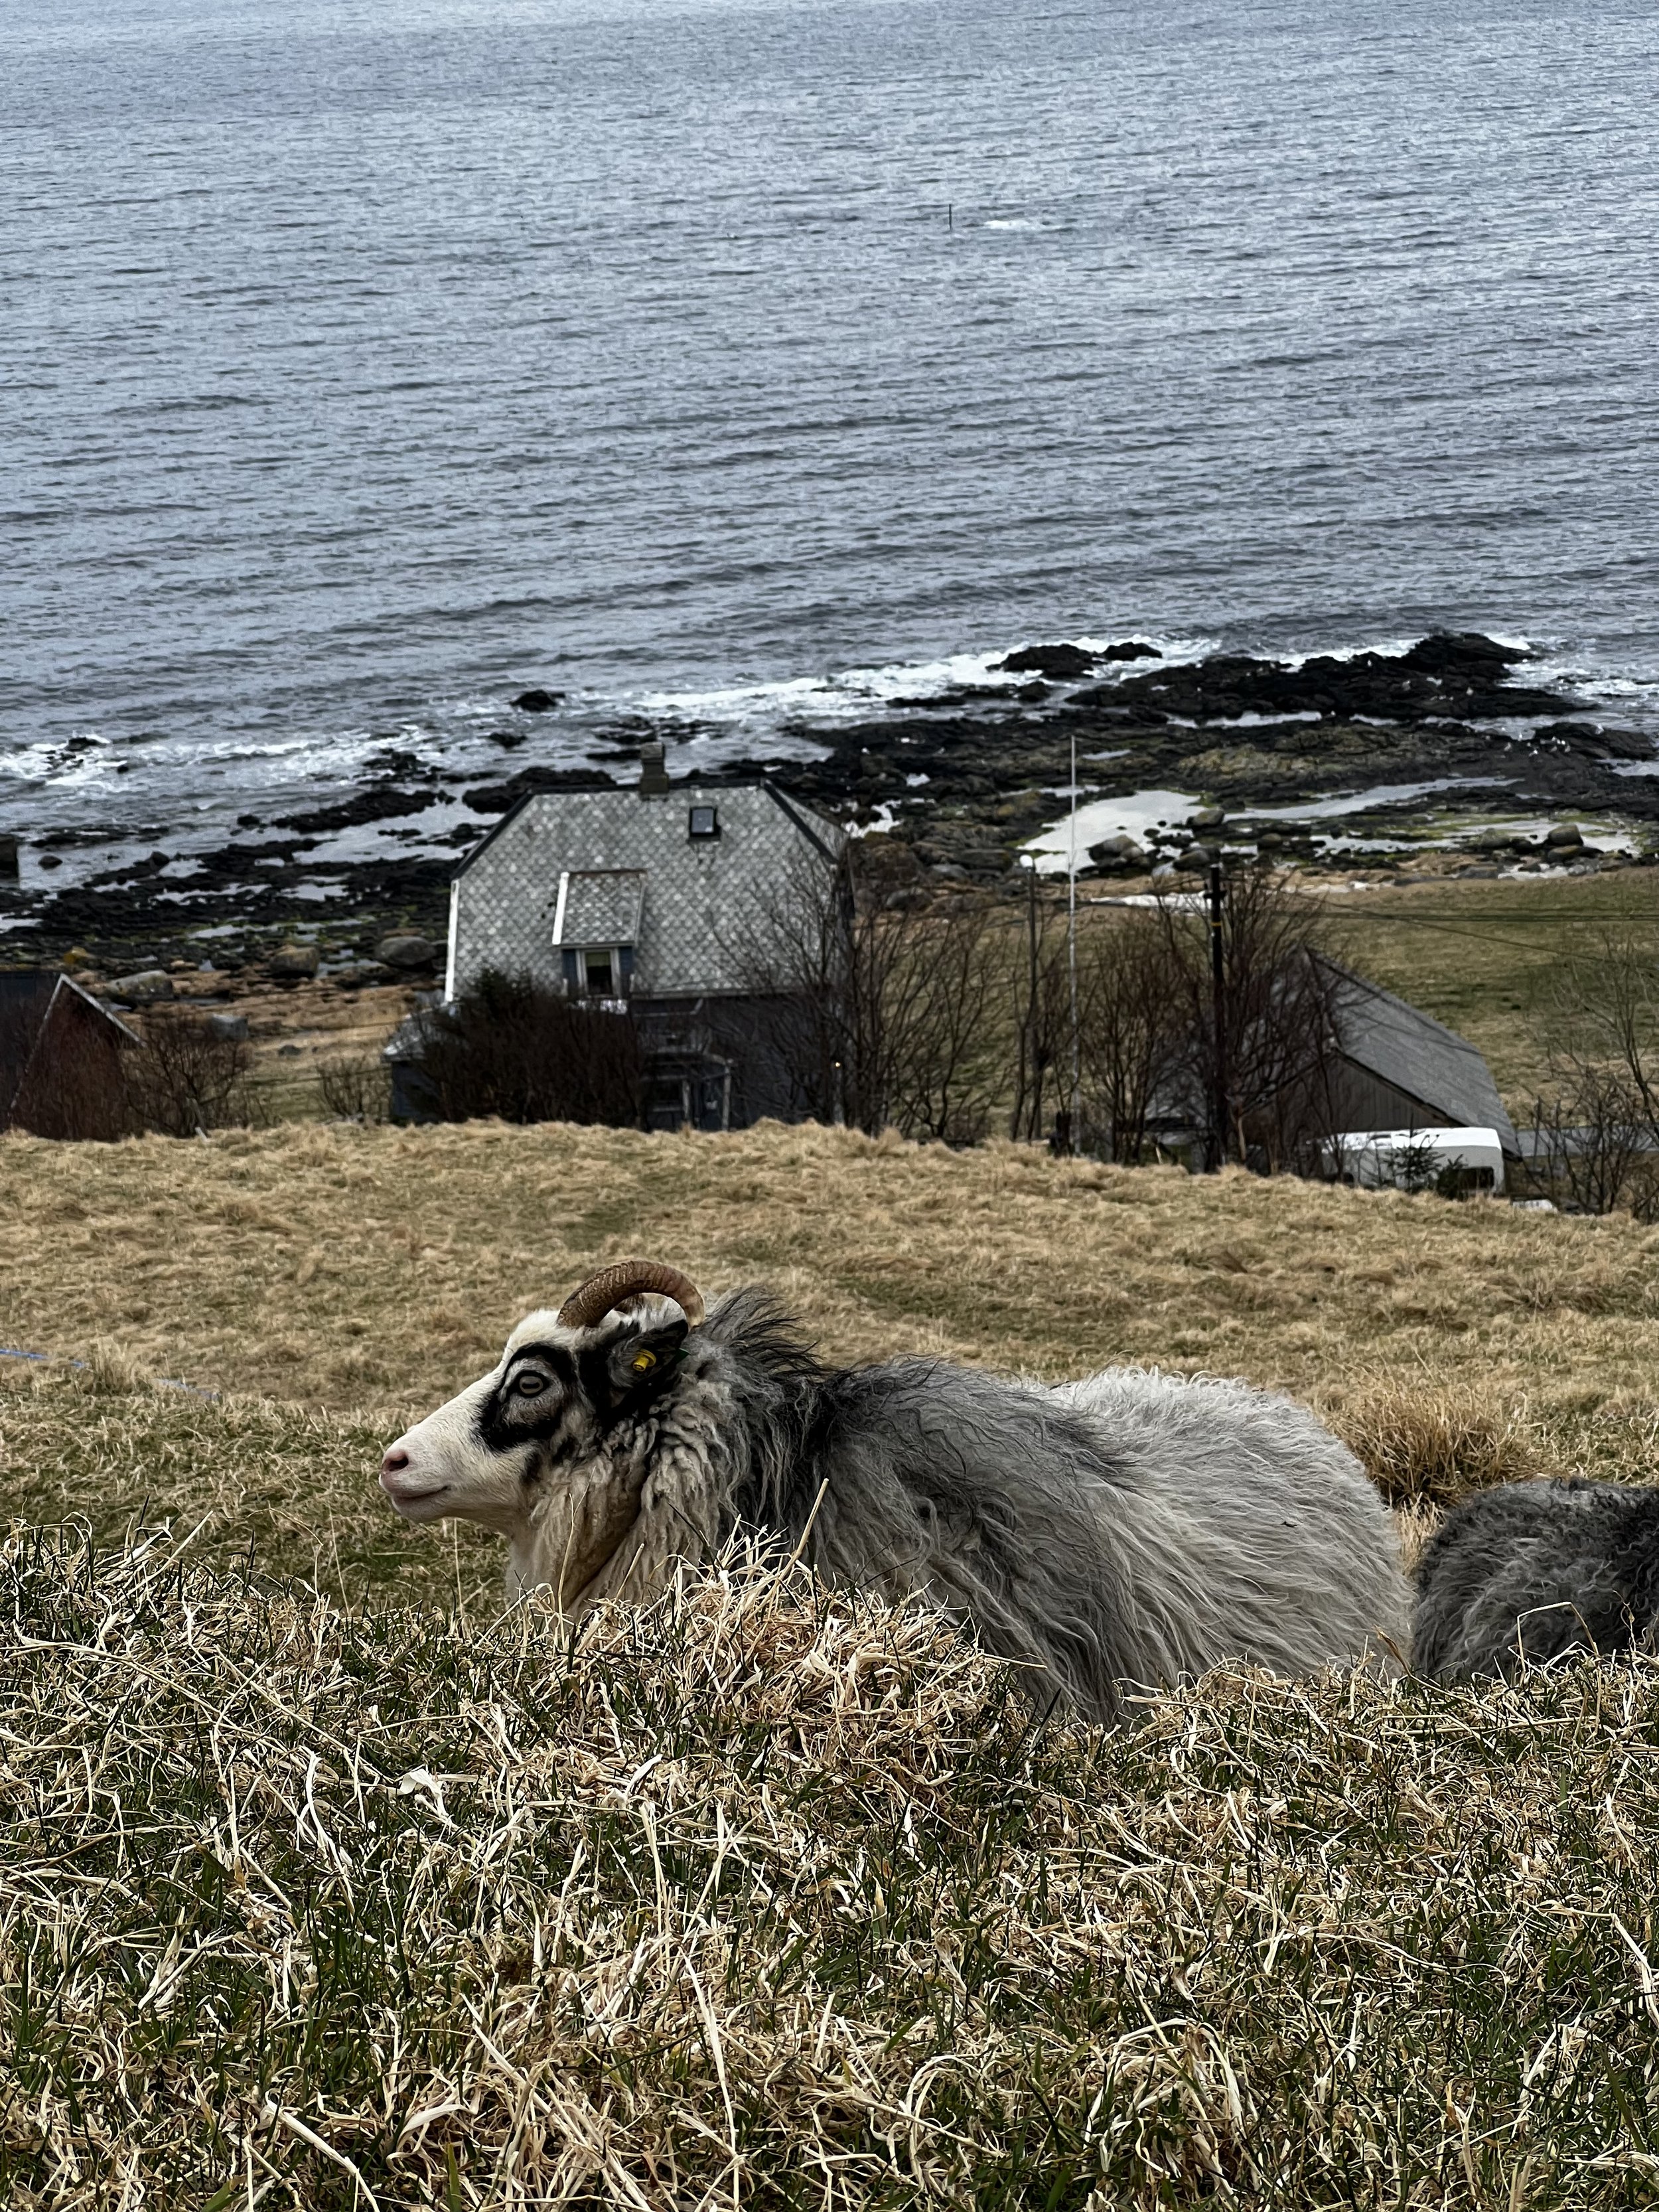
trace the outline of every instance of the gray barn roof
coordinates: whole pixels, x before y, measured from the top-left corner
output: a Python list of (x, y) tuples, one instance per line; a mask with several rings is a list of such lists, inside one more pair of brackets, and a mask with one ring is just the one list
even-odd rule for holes
[(1517, 1151), (1516, 1136), (1483, 1056), (1473, 1044), (1427, 1014), (1365, 978), (1327, 960), (1323, 965), (1341, 981), (1335, 1013), (1341, 1051), (1352, 1062), (1423, 1103), (1425, 1125), (1494, 1127), (1509, 1152)]
[[(785, 896), (803, 869), (825, 872), (840, 854), (843, 833), (766, 784), (727, 786), (675, 783), (663, 795), (642, 796), (638, 787), (537, 793), (512, 811), (467, 857), (453, 884), (447, 997), (465, 988), (488, 967), (559, 982), (566, 951), (631, 946), (633, 990), (641, 996), (693, 997), (744, 989), (743, 942), (769, 897)], [(692, 836), (691, 809), (713, 809), (716, 835)]]

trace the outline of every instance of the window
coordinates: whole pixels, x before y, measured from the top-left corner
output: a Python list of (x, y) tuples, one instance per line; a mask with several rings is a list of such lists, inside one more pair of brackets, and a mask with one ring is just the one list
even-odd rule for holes
[(634, 947), (626, 945), (561, 949), (565, 991), (571, 995), (614, 1000), (626, 999), (631, 988), (634, 963)]
[(689, 835), (691, 840), (713, 839), (720, 836), (717, 810), (714, 805), (692, 805), (689, 811)]
[(603, 997), (612, 996), (613, 982), (613, 969), (611, 951), (607, 948), (603, 950), (596, 949), (586, 951), (584, 960), (586, 988), (590, 994)]

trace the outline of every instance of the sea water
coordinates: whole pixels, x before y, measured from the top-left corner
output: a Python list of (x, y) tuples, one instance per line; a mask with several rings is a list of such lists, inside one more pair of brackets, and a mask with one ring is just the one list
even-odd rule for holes
[(507, 698), (532, 684), (568, 695), (511, 761), (582, 759), (621, 714), (678, 719), (698, 762), (810, 744), (813, 725), (969, 675), (1025, 639), (1140, 635), (1179, 653), (1382, 645), (1442, 623), (1531, 638), (1547, 655), (1541, 674), (1642, 721), (1659, 705), (1659, 39), (1647, 6), (1481, 0), (1109, 0), (1042, 7), (969, 0), (7, 0), (0, 39), (0, 828), (125, 821), (174, 849), (256, 811), (337, 797), (398, 751), (453, 776), (501, 772)]

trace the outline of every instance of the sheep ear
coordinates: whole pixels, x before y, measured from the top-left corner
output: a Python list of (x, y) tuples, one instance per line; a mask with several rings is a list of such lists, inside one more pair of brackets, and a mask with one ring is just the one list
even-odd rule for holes
[(607, 1361), (608, 1378), (617, 1400), (649, 1394), (672, 1374), (678, 1363), (678, 1353), (689, 1332), (686, 1322), (680, 1319), (657, 1329), (622, 1337), (611, 1346)]

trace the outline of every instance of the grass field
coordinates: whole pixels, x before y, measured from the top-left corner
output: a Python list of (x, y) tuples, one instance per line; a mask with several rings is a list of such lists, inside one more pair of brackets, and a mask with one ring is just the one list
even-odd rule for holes
[(1559, 1017), (1568, 969), (1575, 959), (1593, 959), (1603, 933), (1630, 933), (1659, 958), (1659, 873), (1642, 868), (1605, 875), (1486, 880), (1434, 879), (1331, 896), (1328, 906), (1341, 945), (1356, 967), (1468, 1037), (1484, 1053), (1513, 1118), (1523, 1122), (1548, 1075), (1540, 1042)]
[(1659, 1668), (1583, 1670), (1480, 1697), (1365, 1681), (1214, 1677), (1110, 1733), (1033, 1722), (1004, 1674), (921, 1615), (834, 1599), (738, 1562), (650, 1613), (600, 1615), (573, 1642), (533, 1612), (498, 1622), (499, 1556), (486, 1539), (405, 1529), (381, 1505), (373, 1474), (385, 1438), (489, 1364), (517, 1315), (629, 1250), (670, 1258), (711, 1291), (770, 1279), (836, 1358), (919, 1349), (1051, 1376), (1128, 1358), (1276, 1382), (1321, 1404), (1397, 1501), (1443, 1500), (1469, 1483), (1547, 1468), (1647, 1480), (1655, 1455), (1658, 1231), (1437, 1200), (1054, 1162), (1003, 1146), (959, 1155), (811, 1128), (703, 1139), (482, 1125), (408, 1131), (319, 1126), (105, 1147), (0, 1141), (0, 1346), (52, 1358), (0, 1361), (0, 1488), (14, 1531), (0, 1564), (0, 2201), (20, 2207), (848, 2205), (1615, 2207), (1659, 2197)]

